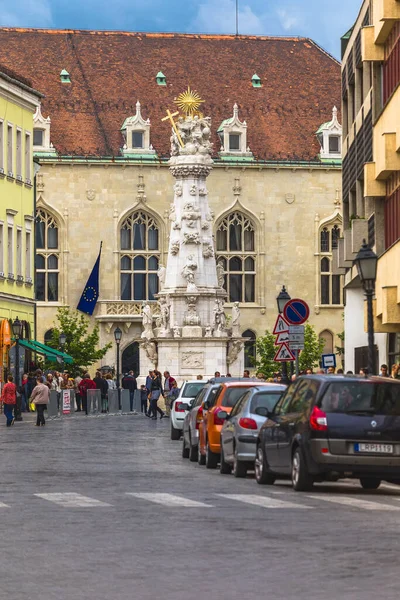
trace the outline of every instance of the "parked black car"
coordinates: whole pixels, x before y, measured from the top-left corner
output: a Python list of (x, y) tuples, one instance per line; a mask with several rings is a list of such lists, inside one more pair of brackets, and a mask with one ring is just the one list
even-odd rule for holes
[(255, 465), (256, 481), (261, 484), (273, 484), (277, 478), (291, 478), (294, 489), (298, 491), (310, 490), (316, 481), (333, 480), (346, 477), (359, 478), (363, 489), (377, 489), (382, 480), (399, 482), (400, 476), (400, 381), (388, 378), (326, 375), (302, 376), (290, 385), (260, 430), (258, 438)]

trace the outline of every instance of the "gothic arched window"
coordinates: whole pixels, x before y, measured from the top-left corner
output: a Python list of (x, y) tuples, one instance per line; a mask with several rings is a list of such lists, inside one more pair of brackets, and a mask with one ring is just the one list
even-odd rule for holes
[(217, 251), (217, 261), (223, 264), (225, 275), (225, 282), (224, 287), (228, 293), (228, 302), (255, 302), (255, 296), (256, 250), (255, 247), (255, 227), (251, 220), (246, 216), (239, 212), (233, 212), (222, 220), (217, 229), (216, 241)]
[(36, 214), (36, 300), (41, 301), (58, 302), (59, 294), (60, 248), (59, 243), (59, 227), (55, 218), (48, 212), (40, 207)]
[(121, 300), (155, 300), (154, 295), (158, 293), (158, 281), (157, 272), (159, 264), (159, 229), (153, 217), (144, 211), (135, 211), (123, 221), (120, 231), (120, 270)]
[(332, 271), (332, 251), (338, 247), (338, 241), (340, 237), (340, 228), (339, 224), (325, 226), (321, 229), (319, 238), (320, 242), (320, 305), (342, 305), (342, 276), (333, 274)]

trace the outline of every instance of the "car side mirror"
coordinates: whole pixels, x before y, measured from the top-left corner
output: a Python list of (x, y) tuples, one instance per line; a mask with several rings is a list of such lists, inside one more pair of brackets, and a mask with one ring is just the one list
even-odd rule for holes
[(210, 409), (209, 408), (209, 402), (207, 401), (206, 400), (203, 404), (203, 408), (206, 410)]
[(266, 418), (267, 418), (274, 421), (275, 419), (275, 413), (273, 411), (267, 410), (267, 413)]
[(219, 411), (217, 414), (219, 419), (226, 420), (230, 419), (229, 418), (229, 414), (225, 411)]
[(270, 413), (270, 411), (265, 407), (261, 407), (263, 406), (256, 408), (255, 413), (256, 414), (263, 417), (267, 418)]

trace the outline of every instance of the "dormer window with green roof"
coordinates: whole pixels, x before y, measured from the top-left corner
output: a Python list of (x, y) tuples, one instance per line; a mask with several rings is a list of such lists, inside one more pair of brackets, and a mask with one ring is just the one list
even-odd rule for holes
[(321, 147), (320, 154), (320, 159), (324, 161), (341, 160), (342, 127), (338, 121), (337, 116), (337, 109), (334, 105), (332, 112), (332, 120), (321, 125), (317, 131), (316, 135)]
[(60, 78), (62, 83), (71, 83), (71, 81), (69, 73), (64, 68), (60, 73)]
[(164, 74), (163, 74), (160, 70), (156, 76), (156, 81), (158, 85), (162, 86), (166, 86), (167, 84), (166, 78)]
[(260, 77), (256, 74), (255, 73), (252, 77), (252, 83), (253, 87), (259, 88), (257, 87), (262, 87), (262, 85)]
[(136, 104), (136, 115), (126, 118), (121, 128), (121, 131), (125, 141), (123, 148), (121, 149), (121, 153), (125, 156), (137, 157), (140, 155), (148, 157), (149, 156), (156, 158), (155, 152), (150, 142), (150, 119), (144, 120), (141, 114), (141, 106), (139, 100)]
[(247, 126), (246, 121), (241, 122), (238, 115), (238, 106), (235, 102), (233, 109), (233, 116), (223, 121), (217, 131), (219, 137), (221, 142), (220, 157), (242, 157), (252, 159), (253, 155), (250, 149), (247, 145)]

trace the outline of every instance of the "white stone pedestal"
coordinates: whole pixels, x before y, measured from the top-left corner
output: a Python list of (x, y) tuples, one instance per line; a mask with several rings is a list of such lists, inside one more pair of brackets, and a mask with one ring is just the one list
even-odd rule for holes
[(196, 379), (197, 375), (202, 375), (204, 379), (214, 377), (215, 371), (219, 371), (224, 376), (227, 372), (227, 364), (226, 360), (227, 352), (227, 346), (226, 339), (202, 338), (183, 339), (181, 338), (175, 338), (171, 339), (164, 339), (158, 343), (158, 369), (161, 371), (168, 370), (176, 378), (181, 381), (187, 379)]

